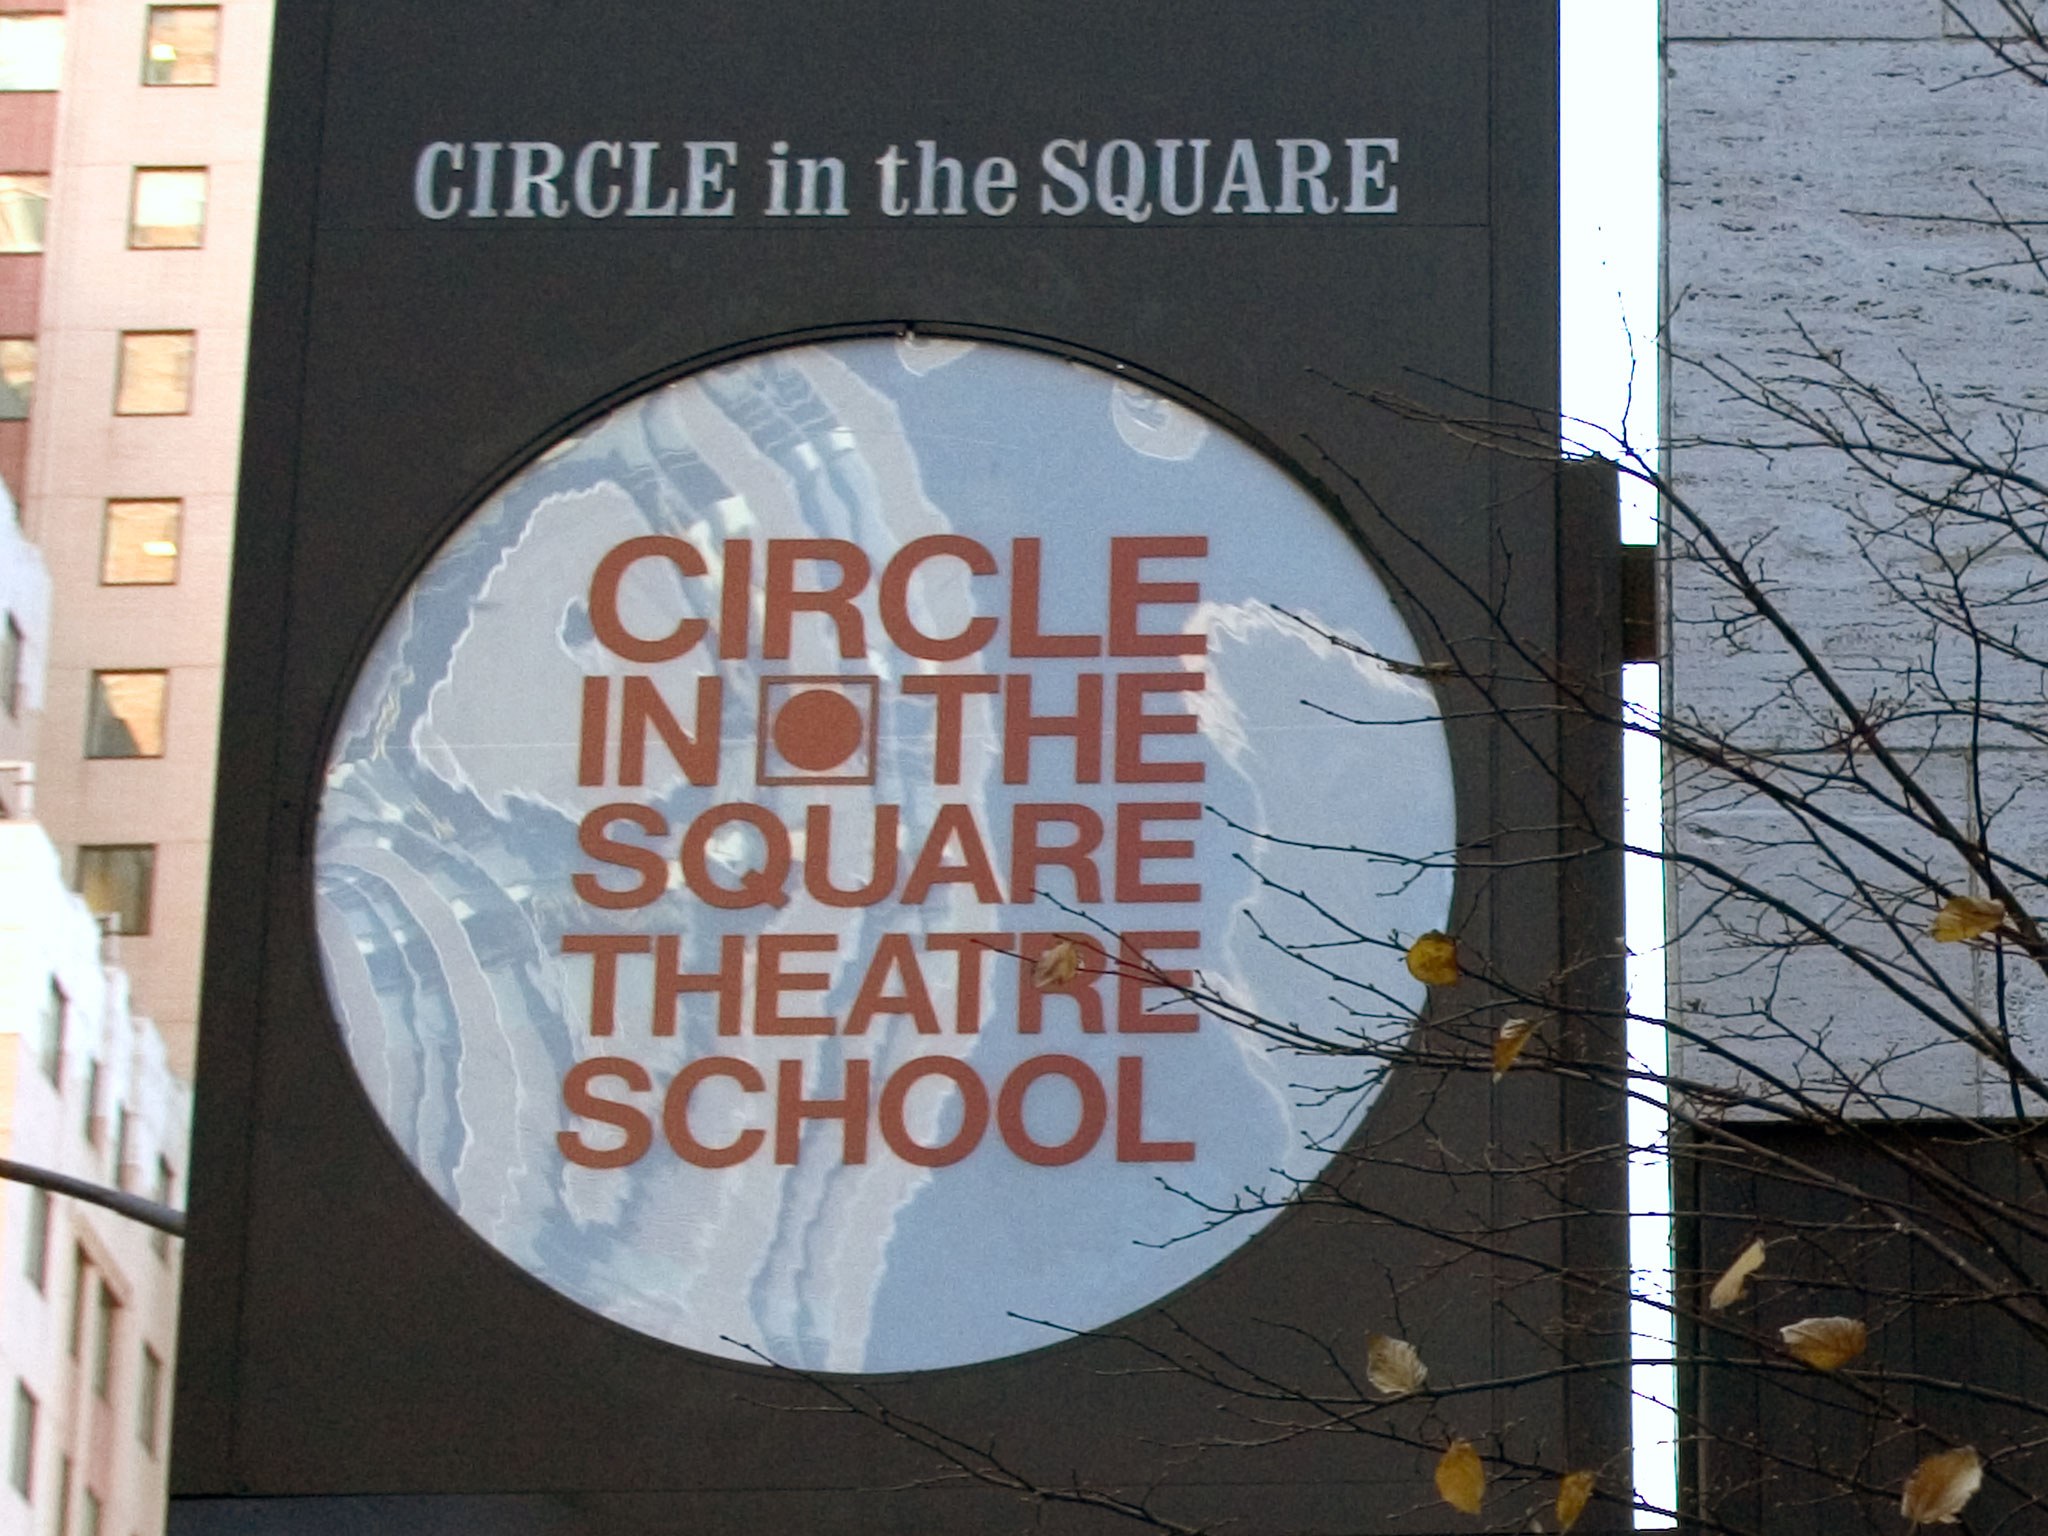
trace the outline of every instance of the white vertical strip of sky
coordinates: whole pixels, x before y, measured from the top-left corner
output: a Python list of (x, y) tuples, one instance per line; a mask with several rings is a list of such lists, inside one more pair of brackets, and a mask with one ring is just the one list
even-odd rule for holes
[[(1561, 0), (1562, 387), (1567, 441), (1612, 458), (1636, 454), (1654, 465), (1659, 429), (1660, 38), (1658, 0)], [(1633, 1447), (1638, 1529), (1669, 1528), (1678, 1497), (1668, 1127), (1663, 1085), (1668, 1057), (1663, 1027), (1665, 976), (1661, 761), (1654, 739), (1637, 733), (1624, 747), (1625, 837), (1638, 850), (1627, 860), (1626, 891), (1631, 1025), (1627, 1045), (1636, 1088), (1629, 1111), (1633, 1369)], [(1655, 498), (1635, 480), (1622, 479), (1622, 538), (1648, 544), (1657, 538)], [(1660, 704), (1658, 668), (1636, 664), (1623, 679), (1628, 708), (1653, 719)]]
[[(1651, 455), (1659, 433), (1657, 355), (1660, 183), (1659, 0), (1562, 0), (1562, 233), (1562, 392), (1565, 413), (1583, 425), (1567, 428), (1567, 438), (1611, 458), (1621, 456), (1621, 443)], [(1623, 538), (1631, 543), (1655, 542), (1655, 498), (1626, 479), (1623, 486)]]

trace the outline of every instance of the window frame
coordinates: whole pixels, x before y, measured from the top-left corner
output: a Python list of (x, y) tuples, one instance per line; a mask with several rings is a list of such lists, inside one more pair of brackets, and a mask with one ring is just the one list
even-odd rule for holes
[(99, 1280), (95, 1302), (95, 1344), (91, 1367), (91, 1382), (94, 1393), (102, 1401), (110, 1401), (114, 1374), (113, 1364), (115, 1336), (123, 1304), (103, 1273)]
[[(140, 69), (140, 84), (147, 89), (203, 89), (215, 87), (219, 84), (221, 46), (225, 20), (222, 6), (218, 4), (192, 4), (167, 3), (148, 5), (145, 10), (143, 46)], [(213, 13), (213, 48), (210, 74), (206, 80), (154, 80), (150, 78), (152, 41), (157, 17), (161, 12), (206, 11)]]
[(59, 978), (53, 972), (49, 978), (45, 1017), (53, 1022), (46, 1026), (44, 1040), (39, 1043), (39, 1064), (51, 1085), (61, 1087), (65, 1048), (67, 1042), (70, 999)]
[[(114, 416), (121, 418), (161, 418), (190, 416), (193, 411), (193, 398), (196, 392), (197, 330), (187, 328), (158, 328), (154, 329), (122, 330), (119, 334), (114, 396)], [(123, 410), (122, 402), (127, 386), (131, 343), (153, 338), (174, 338), (186, 338), (190, 344), (186, 350), (182, 405), (176, 410)]]
[(25, 1381), (17, 1378), (10, 1446), (10, 1484), (23, 1500), (32, 1502), (34, 1493), (34, 1468), (40, 1403)]
[[(204, 249), (211, 198), (210, 167), (194, 165), (137, 165), (132, 169), (128, 217), (127, 249), (141, 251)], [(145, 177), (162, 175), (195, 176), (200, 178), (199, 218), (191, 241), (147, 241), (138, 239), (138, 218)], [(185, 226), (149, 226), (166, 229)]]
[(24, 1499), (35, 1502), (35, 1419), (39, 1405), (25, 1380), (17, 1375), (14, 1379), (14, 1431), (8, 1440), (8, 1485)]
[[(100, 572), (100, 585), (112, 587), (148, 587), (177, 585), (183, 549), (184, 499), (177, 497), (109, 497), (103, 503)], [(131, 560), (168, 560), (170, 574), (161, 580), (114, 580), (109, 574), (115, 553), (114, 532), (117, 508), (170, 507), (172, 553), (167, 556), (149, 554), (138, 548)]]
[(74, 1245), (74, 1276), (66, 1348), (67, 1358), (78, 1361), (83, 1345), (85, 1304), (93, 1268), (92, 1260), (82, 1245)]
[[(141, 761), (161, 759), (168, 754), (169, 668), (105, 668), (92, 670), (89, 676), (84, 756), (87, 761)], [(128, 725), (110, 706), (103, 703), (103, 679), (152, 677), (160, 680), (155, 699), (155, 725), (156, 747), (154, 751), (143, 750), (140, 741), (131, 730), (128, 738), (138, 746), (134, 752), (119, 752), (99, 750), (102, 743), (96, 741), (96, 732), (101, 723), (102, 713), (117, 727), (126, 730)]]
[(12, 11), (0, 14), (0, 28), (7, 23), (55, 22), (59, 39), (56, 51), (57, 78), (49, 85), (15, 86), (0, 84), (0, 95), (27, 94), (51, 94), (61, 90), (64, 58), (69, 39), (65, 11), (61, 9)]
[[(167, 1208), (171, 1207), (171, 1198), (175, 1185), (176, 1173), (168, 1158), (160, 1153), (157, 1159), (157, 1173), (153, 1195), (157, 1204)], [(153, 1251), (160, 1262), (168, 1262), (171, 1238), (170, 1233), (160, 1228), (152, 1230), (151, 1243)]]
[(32, 1186), (26, 1225), (23, 1272), (39, 1296), (47, 1294), (48, 1267), (53, 1211), (53, 1198), (47, 1189)]
[(0, 388), (4, 388), (9, 396), (21, 399), (20, 415), (0, 415), (0, 421), (28, 421), (33, 417), (36, 374), (39, 357), (38, 337), (30, 335), (0, 335), (0, 349), (14, 343), (27, 347), (30, 364), (30, 372), (26, 395), (22, 395), (18, 387), (8, 383), (0, 375)]
[(159, 1430), (162, 1408), (164, 1371), (162, 1358), (149, 1343), (144, 1342), (138, 1384), (137, 1407), (137, 1436), (146, 1452), (153, 1457), (159, 1454), (161, 1443)]
[[(83, 894), (86, 882), (86, 867), (89, 856), (134, 853), (146, 856), (141, 884), (139, 922), (133, 928), (123, 923), (111, 931), (133, 938), (150, 934), (153, 920), (157, 843), (123, 843), (118, 844), (81, 844), (77, 852), (74, 887)], [(102, 919), (123, 914), (95, 910), (95, 915)]]
[(47, 249), (48, 206), (51, 200), (52, 174), (46, 171), (17, 170), (0, 170), (0, 180), (40, 181), (41, 185), (40, 196), (43, 209), (41, 227), (38, 231), (35, 244), (0, 244), (0, 255), (43, 255)]
[(0, 704), (9, 719), (20, 718), (22, 667), (26, 635), (11, 609), (4, 616), (4, 629), (0, 629)]

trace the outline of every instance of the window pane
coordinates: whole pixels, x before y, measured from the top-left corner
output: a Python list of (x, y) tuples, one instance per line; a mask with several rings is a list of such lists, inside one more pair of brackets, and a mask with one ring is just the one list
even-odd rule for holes
[(52, 1200), (48, 1190), (36, 1188), (30, 1190), (27, 1239), (25, 1244), (24, 1273), (39, 1294), (45, 1290)]
[(84, 1250), (74, 1249), (74, 1281), (68, 1327), (67, 1350), (70, 1357), (76, 1359), (79, 1355), (84, 1326), (84, 1311), (89, 1288), (90, 1265)]
[(24, 634), (12, 613), (7, 613), (0, 629), (0, 705), (10, 717), (16, 716), (19, 708)]
[(101, 1526), (102, 1512), (100, 1500), (94, 1492), (88, 1488), (84, 1492), (80, 1526), (78, 1536), (101, 1536)]
[(107, 671), (93, 673), (85, 749), (87, 758), (151, 758), (162, 756), (168, 679), (166, 671)]
[(43, 251), (50, 181), (48, 174), (11, 172), (0, 174), (0, 253), (30, 253)]
[(68, 1017), (68, 1000), (60, 984), (52, 977), (45, 997), (38, 1047), (40, 1067), (52, 1083), (59, 1082)]
[(152, 6), (149, 11), (148, 31), (142, 82), (150, 86), (211, 85), (216, 82), (220, 9), (216, 6)]
[(141, 1444), (153, 1454), (157, 1448), (157, 1432), (162, 1384), (162, 1362), (152, 1348), (144, 1346), (137, 1404), (137, 1431)]
[(149, 931), (155, 845), (89, 845), (80, 847), (78, 858), (78, 889), (94, 914), (109, 918), (109, 925), (122, 934), (139, 935)]
[(32, 13), (0, 17), (0, 91), (51, 91), (60, 89), (64, 34), (62, 14)]
[(24, 420), (28, 418), (32, 405), (38, 345), (32, 338), (0, 338), (0, 420)]
[(129, 243), (132, 248), (196, 248), (202, 243), (208, 188), (206, 169), (138, 168), (134, 177)]
[(96, 1313), (96, 1341), (92, 1372), (93, 1391), (104, 1400), (108, 1395), (111, 1378), (111, 1366), (119, 1305), (111, 1290), (103, 1283), (99, 1286)]
[(176, 581), (182, 504), (179, 500), (114, 500), (107, 503), (105, 518), (102, 578), (104, 584), (168, 584)]
[[(89, 1061), (84, 1098), (84, 1115), (81, 1124), (81, 1134), (88, 1143), (97, 1146), (100, 1138), (99, 1123), (97, 1113), (100, 1093), (101, 1067), (98, 1059)], [(76, 1353), (76, 1334), (77, 1321), (74, 1317), (73, 1353)]]
[[(154, 1200), (160, 1205), (167, 1207), (171, 1205), (174, 1179), (173, 1171), (167, 1159), (159, 1157), (153, 1195)], [(160, 1229), (153, 1231), (151, 1240), (153, 1251), (159, 1260), (166, 1260), (169, 1252), (170, 1235)]]
[(13, 1426), (10, 1465), (10, 1480), (16, 1492), (25, 1500), (31, 1497), (37, 1410), (36, 1401), (23, 1383), (17, 1381), (14, 1403)]
[(195, 339), (193, 332), (131, 332), (122, 334), (116, 408), (117, 415), (183, 414), (188, 410)]

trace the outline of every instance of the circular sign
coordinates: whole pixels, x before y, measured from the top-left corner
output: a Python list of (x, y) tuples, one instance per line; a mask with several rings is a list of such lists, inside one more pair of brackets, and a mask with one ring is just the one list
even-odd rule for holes
[[(316, 910), (328, 992), (362, 1084), (404, 1154), (473, 1232), (541, 1282), (613, 1321), (703, 1353), (829, 1372), (900, 1372), (993, 1360), (1114, 1322), (1192, 1281), (1253, 1236), (1287, 1192), (1315, 1176), (1356, 1128), (1378, 1088), (1370, 1048), (1400, 1039), (1421, 996), (1392, 941), (1444, 923), (1454, 822), (1448, 751), (1430, 690), (1396, 666), (1417, 652), (1380, 582), (1329, 514), (1286, 472), (1216, 424), (1106, 371), (1008, 345), (901, 337), (790, 347), (682, 378), (616, 409), (513, 476), (440, 548), (382, 631), (351, 694), (330, 758), (316, 840)], [(1364, 1053), (1303, 1049), (1311, 1036)]]

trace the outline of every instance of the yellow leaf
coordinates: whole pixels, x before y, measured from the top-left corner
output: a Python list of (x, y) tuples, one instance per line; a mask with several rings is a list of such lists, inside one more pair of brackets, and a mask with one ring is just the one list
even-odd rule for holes
[(1982, 1484), (1982, 1462), (1976, 1450), (1968, 1446), (1927, 1456), (1918, 1464), (1904, 1488), (1900, 1512), (1915, 1525), (1955, 1523), (1960, 1511)]
[(1938, 911), (1928, 930), (1931, 937), (1940, 942), (1964, 942), (1975, 939), (1999, 927), (2006, 917), (2006, 909), (2000, 901), (1964, 895), (1949, 898)]
[(1833, 1316), (1808, 1318), (1781, 1328), (1781, 1337), (1787, 1350), (1801, 1361), (1819, 1370), (1832, 1371), (1865, 1352), (1868, 1344), (1868, 1334), (1864, 1323), (1854, 1318)]
[(1440, 1497), (1455, 1509), (1470, 1515), (1478, 1515), (1482, 1509), (1486, 1480), (1484, 1469), (1479, 1456), (1469, 1442), (1461, 1438), (1454, 1441), (1441, 1457), (1434, 1471), (1434, 1482)]
[(1594, 1472), (1582, 1470), (1569, 1473), (1561, 1479), (1555, 1507), (1559, 1533), (1569, 1533), (1575, 1526), (1588, 1504), (1596, 1486), (1596, 1478)]
[(1407, 1341), (1374, 1333), (1368, 1335), (1368, 1378), (1375, 1389), (1390, 1397), (1406, 1396), (1420, 1390), (1426, 1381), (1429, 1372), (1416, 1351)]
[(1492, 1046), (1493, 1079), (1497, 1082), (1509, 1071), (1524, 1049), (1538, 1022), (1535, 1018), (1511, 1018), (1501, 1025)]
[(1060, 939), (1041, 952), (1034, 963), (1032, 977), (1034, 985), (1043, 991), (1065, 988), (1073, 982), (1079, 971), (1080, 957), (1078, 948), (1071, 940)]
[(1742, 1251), (1715, 1283), (1708, 1298), (1709, 1308), (1720, 1311), (1743, 1297), (1749, 1277), (1764, 1263), (1766, 1249), (1762, 1239), (1755, 1239)]
[(1433, 929), (1417, 938), (1406, 952), (1405, 961), (1409, 972), (1417, 979), (1429, 985), (1446, 986), (1455, 984), (1461, 977), (1455, 938)]

